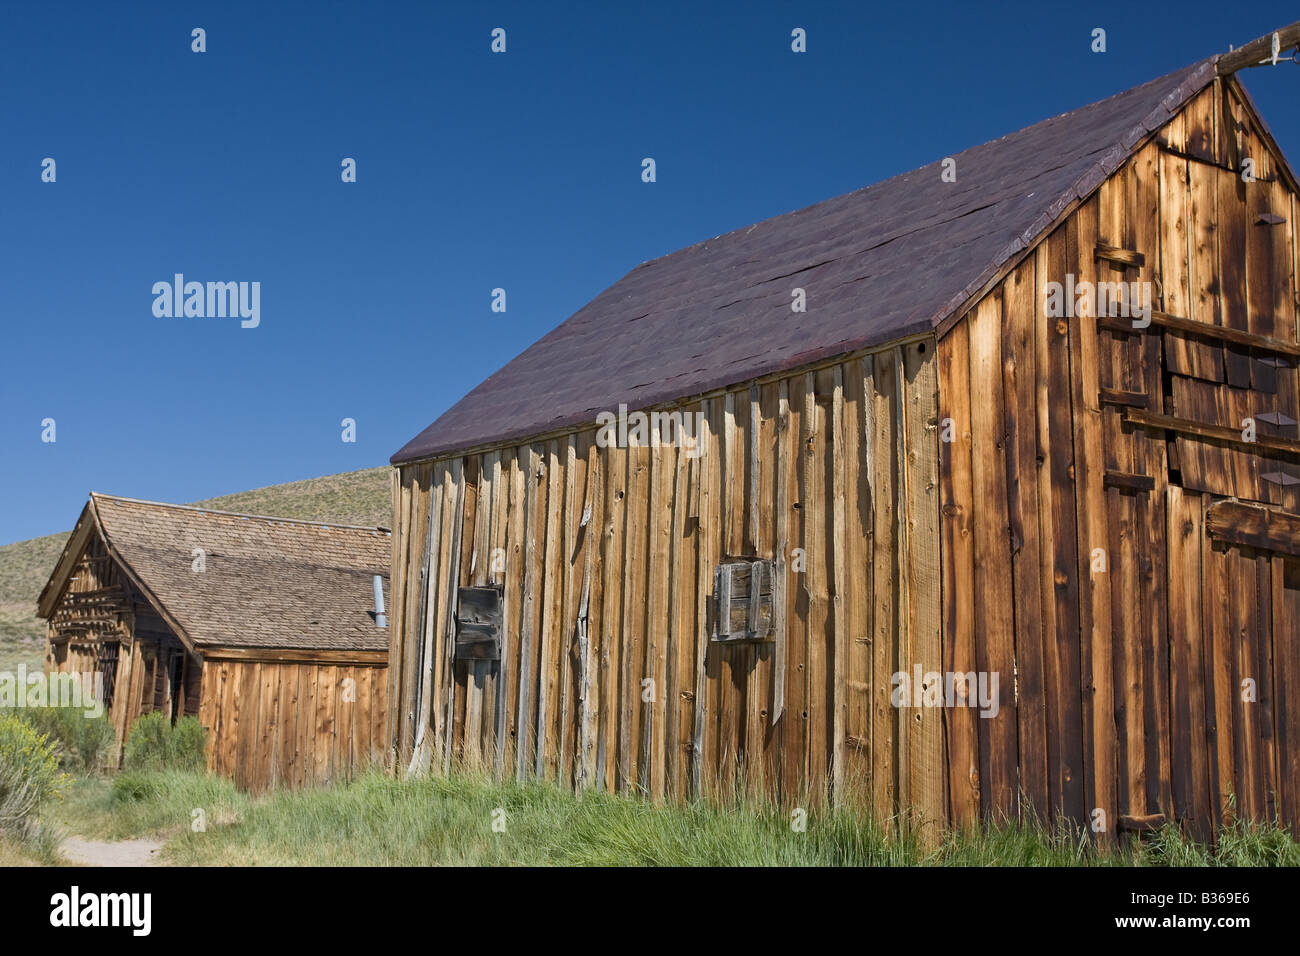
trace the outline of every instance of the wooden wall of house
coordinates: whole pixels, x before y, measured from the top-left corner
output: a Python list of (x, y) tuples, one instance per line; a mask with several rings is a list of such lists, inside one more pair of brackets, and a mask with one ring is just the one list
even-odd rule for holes
[[(67, 673), (93, 675), (100, 671), (103, 661), (103, 652), (100, 642), (89, 642), (78, 639), (47, 641), (44, 671), (48, 673)], [(83, 683), (85, 693), (94, 694), (93, 679)]]
[[(400, 768), (479, 766), (503, 777), (541, 776), (573, 787), (644, 793), (657, 800), (748, 785), (792, 802), (824, 793), (829, 783), (857, 795), (887, 818), (903, 807), (918, 820), (942, 821), (946, 813), (942, 720), (938, 710), (900, 711), (890, 705), (891, 676), (915, 663), (939, 668), (937, 402), (933, 338), (705, 397), (677, 410), (704, 416), (705, 455), (667, 444), (600, 448), (592, 430), (401, 468), (394, 473), (394, 628), (390, 666), (391, 744)], [(777, 561), (777, 640), (725, 646), (710, 640), (714, 569), (726, 557)], [(490, 584), (503, 588), (504, 648), (500, 662), (451, 660), (457, 587)]]
[[(1295, 747), (1300, 738), (1300, 709), (1287, 709), (1283, 687), (1293, 686), (1300, 634), (1297, 557), (1214, 542), (1205, 534), (1207, 509), (1227, 497), (1300, 512), (1297, 372), (1295, 195), (1231, 80), (1207, 89), (1031, 253), (939, 342), (940, 419), (953, 418), (956, 442), (941, 444), (944, 637), (950, 668), (1014, 672), (1018, 690), (994, 720), (953, 709), (947, 729), (952, 818), (961, 825), (989, 818), (1063, 815), (1090, 824), (1098, 807), (1106, 814), (1102, 841), (1153, 813), (1181, 821), (1200, 838), (1233, 813), (1300, 824)], [(1045, 314), (1047, 281), (1065, 282), (1068, 272), (1078, 281), (1152, 282), (1154, 308), (1174, 317), (1136, 331), (1128, 319), (1052, 318)], [(1259, 441), (1240, 441), (1245, 418), (1256, 419)], [(1176, 319), (1207, 323), (1205, 334), (1188, 334)], [(1257, 699), (1244, 702), (1241, 681), (1255, 680)], [(1255, 182), (1241, 177), (1245, 157), (1254, 159)]]
[(47, 642), (45, 668), (47, 672), (93, 674), (104, 668), (105, 659), (116, 659), (118, 643), (129, 636), (133, 603), (124, 578), (99, 537), (91, 533), (85, 544), (74, 569), (47, 623)]
[(143, 713), (170, 706), (170, 687), (159, 687), (157, 659), (172, 650), (184, 651), (179, 641), (145, 603), (95, 532), (88, 537), (76, 567), (54, 608), (48, 626), (49, 642), (45, 664), (48, 671), (102, 674), (109, 687), (107, 715), (117, 737), (111, 763), (120, 765), (125, 739), (134, 720)]
[(271, 788), (322, 785), (348, 778), (355, 770), (382, 760), (385, 747), (383, 732), (387, 702), (387, 683), (383, 662), (337, 663), (223, 659), (207, 658), (203, 666), (200, 721), (208, 730), (208, 769), (232, 778), (239, 787), (258, 793)]
[[(151, 630), (137, 627), (138, 617), (126, 614), (124, 622), (125, 634), (118, 645), (113, 694), (107, 713), (117, 735), (113, 762), (119, 766), (122, 762), (126, 741), (136, 720), (145, 713), (161, 712), (170, 717), (198, 715), (198, 683), (202, 664), (197, 656), (187, 651), (181, 641), (167, 629)], [(181, 667), (181, 681), (174, 697), (168, 668), (173, 657), (179, 660)]]

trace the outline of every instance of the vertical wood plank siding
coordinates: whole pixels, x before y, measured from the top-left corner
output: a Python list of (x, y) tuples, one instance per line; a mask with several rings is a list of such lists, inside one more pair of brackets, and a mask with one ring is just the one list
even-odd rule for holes
[[(859, 794), (888, 817), (904, 809), (917, 824), (941, 825), (948, 815), (942, 712), (894, 708), (889, 701), (893, 672), (940, 669), (938, 390), (934, 339), (925, 339), (778, 380), (747, 385), (672, 410), (703, 422), (705, 453), (663, 442), (600, 448), (594, 430), (477, 454), (411, 465), (397, 470), (390, 686), (394, 694), (388, 744), (400, 767), (485, 766), (501, 777), (540, 775), (568, 786), (643, 793), (655, 799), (753, 789), (791, 800), (824, 799), (834, 787)], [(776, 642), (722, 646), (711, 641), (713, 568), (728, 557), (777, 560), (776, 612), (784, 622)], [(504, 587), (502, 661), (458, 662), (450, 658), (457, 586), (490, 581)], [(416, 739), (429, 742), (428, 761), (413, 760)], [(444, 706), (416, 709), (415, 690)]]
[[(1250, 349), (1157, 327), (1131, 331), (1081, 316), (1058, 318), (1045, 314), (1047, 283), (1149, 282), (1154, 310), (1297, 343), (1294, 198), (1231, 85), (1220, 82), (1205, 91), (1044, 239), (938, 342), (940, 417), (952, 420), (952, 440), (940, 443), (943, 647), (947, 670), (997, 670), (1002, 678), (1002, 709), (986, 721), (961, 708), (947, 713), (946, 755), (952, 821), (1066, 816), (1104, 843), (1114, 840), (1131, 818), (1160, 814), (1204, 840), (1233, 815), (1297, 826), (1295, 752), (1300, 714), (1286, 699), (1300, 636), (1297, 557), (1212, 542), (1206, 535), (1206, 512), (1229, 497), (1297, 512), (1295, 486), (1263, 480), (1268, 471), (1300, 476), (1296, 458), (1128, 424), (1114, 394), (1156, 413), (1239, 429), (1244, 418), (1271, 411), (1300, 419), (1297, 370), (1264, 362)], [(1099, 243), (1140, 254), (1123, 263), (1095, 256)], [(1261, 423), (1260, 434), (1297, 439), (1296, 427)], [(1237, 171), (1246, 156), (1255, 159), (1257, 182), (1244, 182)], [(1143, 488), (1111, 481), (1115, 475), (1147, 478)], [(1271, 226), (1258, 221), (1263, 210), (1287, 219)], [(1243, 680), (1253, 681), (1255, 700), (1243, 700)]]
[[(905, 341), (771, 381), (749, 383), (675, 409), (701, 418), (708, 454), (658, 447), (598, 448), (590, 431), (478, 454), (407, 465), (396, 471), (395, 608), (428, 607), (425, 623), (395, 609), (393, 750), (403, 761), (421, 733), (443, 769), (497, 752), (497, 774), (539, 774), (573, 785), (666, 798), (756, 788), (790, 802), (843, 795), (918, 830), (1064, 817), (1107, 844), (1156, 813), (1203, 839), (1234, 815), (1298, 825), (1300, 710), (1286, 699), (1300, 668), (1300, 557), (1211, 541), (1207, 516), (1216, 502), (1232, 498), (1300, 512), (1298, 456), (1129, 421), (1132, 410), (1236, 430), (1250, 417), (1264, 437), (1299, 440), (1300, 373), (1255, 346), (1223, 341), (1216, 329), (1298, 342), (1296, 196), (1233, 81), (1217, 79), (1021, 258), (941, 338)], [(713, 570), (721, 560), (774, 559), (774, 643), (728, 646), (710, 642)], [(456, 585), (487, 560), (486, 541), (504, 550), (504, 659), (484, 667), (450, 660)], [(1153, 310), (1206, 325), (1206, 333), (1098, 320), (1096, 295), (1086, 316), (1047, 314), (1047, 284), (1148, 286)], [(951, 675), (956, 707), (897, 707), (892, 697), (895, 673)], [(415, 720), (408, 688), (421, 680), (445, 706)], [(506, 683), (504, 719), (487, 722), (489, 687)], [(415, 676), (413, 648), (429, 635), (434, 647)], [(441, 508), (428, 506), (429, 487), (448, 489)], [(986, 717), (975, 695), (991, 690), (998, 685)], [(1254, 182), (1239, 175), (1245, 158), (1254, 160)]]
[(254, 793), (276, 788), (324, 785), (345, 780), (368, 765), (382, 763), (386, 743), (384, 739), (387, 676), (383, 665), (295, 663), (217, 659), (203, 662), (203, 693), (198, 718), (208, 730), (208, 769), (233, 779), (237, 785)]

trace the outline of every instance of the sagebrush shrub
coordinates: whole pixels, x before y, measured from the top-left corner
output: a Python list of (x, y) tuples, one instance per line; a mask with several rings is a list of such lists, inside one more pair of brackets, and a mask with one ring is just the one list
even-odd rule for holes
[(160, 712), (153, 712), (142, 716), (135, 721), (128, 734), (125, 751), (125, 767), (131, 770), (201, 770), (205, 765), (206, 731), (195, 717), (189, 716), (182, 717), (173, 725), (166, 715)]
[(61, 772), (55, 745), (27, 722), (10, 714), (0, 714), (0, 829), (21, 839), (34, 835), (38, 828), (38, 813), (47, 801), (60, 797), (70, 778)]
[(200, 771), (206, 766), (206, 730), (196, 717), (186, 716), (178, 720), (172, 729), (169, 756), (169, 769)]
[(46, 734), (55, 748), (63, 769), (75, 772), (94, 771), (100, 769), (109, 757), (116, 736), (107, 716), (87, 717), (82, 707), (45, 707), (41, 708), (28, 708), (15, 714), (30, 724), (40, 733)]

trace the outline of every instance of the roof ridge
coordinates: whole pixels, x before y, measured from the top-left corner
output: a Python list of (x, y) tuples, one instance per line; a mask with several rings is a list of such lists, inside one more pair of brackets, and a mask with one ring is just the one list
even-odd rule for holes
[[(812, 210), (829, 203), (838, 202), (878, 188), (920, 172), (949, 158), (957, 158), (971, 151), (1030, 131), (1042, 125), (1103, 105), (1116, 99), (1183, 73), (1190, 79), (1200, 71), (1211, 67), (1221, 54), (1214, 54), (1109, 96), (1041, 119), (998, 136), (973, 144), (958, 151), (846, 192), (831, 196), (806, 205), (797, 207), (724, 232), (644, 261), (632, 268), (627, 275), (667, 258), (688, 252), (716, 241), (751, 230), (775, 220)], [(1175, 90), (1166, 99), (1179, 91)]]
[[(997, 254), (994, 261), (942, 306), (932, 319), (932, 323), (941, 333), (946, 322), (959, 315), (965, 305), (996, 277), (1006, 263), (1041, 240), (1076, 200), (1084, 200), (1137, 152), (1137, 146), (1157, 131), (1195, 95), (1215, 78), (1214, 66), (1220, 54), (1215, 54), (1125, 91), (1049, 119), (1057, 119), (1101, 104), (1179, 74), (1185, 75), (1181, 84), (1170, 92), (1137, 124), (1108, 149), (1055, 198), (1041, 215)], [(1027, 131), (1049, 120), (1043, 120), (1015, 133)]]
[[(532, 436), (590, 426), (599, 410), (623, 403), (638, 409), (699, 398), (707, 392), (919, 334), (942, 335), (976, 297), (1093, 192), (1217, 75), (1211, 55), (1131, 87), (951, 154), (968, 169), (959, 188), (940, 185), (936, 161), (870, 185), (697, 242), (639, 264), (482, 381), (389, 458), (396, 466), (525, 440)], [(772, 280), (796, 275), (819, 293), (817, 312), (791, 319), (789, 300)]]
[(185, 505), (109, 494), (91, 491), (90, 498), (97, 501), (104, 500), (117, 501), (198, 513), (324, 528), (376, 532), (391, 535), (391, 529), (380, 526), (357, 525), (241, 512), (236, 512), (194, 505)]
[[(209, 549), (208, 555), (238, 561), (244, 565), (262, 565), (310, 571), (334, 572), (369, 577), (379, 573), (386, 578), (390, 576), (391, 568), (385, 568), (384, 560), (380, 559), (380, 570), (360, 564), (328, 563), (296, 556), (279, 550), (255, 552), (243, 554)], [(146, 553), (150, 555), (166, 555), (175, 553), (175, 545), (166, 546), (150, 542), (133, 541), (130, 546), (133, 552)], [(352, 556), (356, 551), (349, 551)]]

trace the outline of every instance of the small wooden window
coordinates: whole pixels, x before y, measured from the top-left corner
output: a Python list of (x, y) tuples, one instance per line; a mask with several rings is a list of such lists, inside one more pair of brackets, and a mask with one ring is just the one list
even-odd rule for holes
[(458, 590), (458, 604), (456, 616), (456, 632), (454, 638), (454, 660), (501, 660), (502, 591), (494, 587), (463, 587)]
[(715, 568), (715, 609), (712, 639), (720, 643), (774, 640), (774, 600), (775, 562), (768, 560), (726, 561)]

